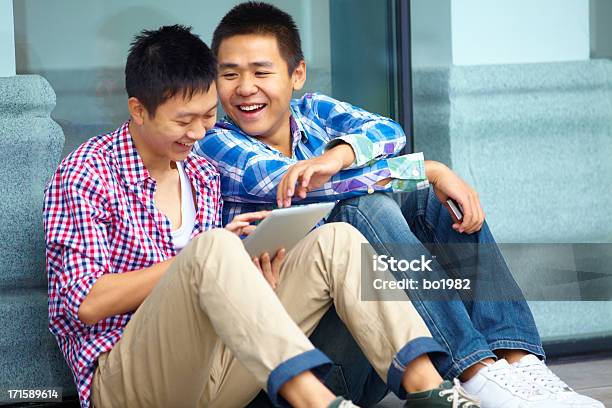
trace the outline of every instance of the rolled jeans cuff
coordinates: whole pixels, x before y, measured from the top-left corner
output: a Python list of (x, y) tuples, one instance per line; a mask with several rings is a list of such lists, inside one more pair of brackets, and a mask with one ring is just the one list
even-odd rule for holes
[(278, 395), (280, 388), (289, 380), (302, 373), (309, 370), (323, 382), (332, 367), (332, 362), (324, 353), (317, 349), (312, 349), (288, 359), (279, 365), (270, 373), (267, 383), (267, 389), (268, 395), (272, 403), (277, 407), (284, 407), (291, 408), (285, 399)]
[(421, 355), (434, 352), (438, 352), (446, 354), (446, 352), (433, 338), (425, 337), (419, 337), (407, 343), (395, 356), (389, 368), (387, 378), (387, 384), (390, 390), (394, 392), (399, 399), (406, 399), (406, 392), (402, 385), (402, 379), (406, 366), (413, 360)]
[(488, 345), (492, 350), (507, 349), (517, 350), (517, 349), (526, 351), (537, 356), (543, 360), (545, 360), (545, 352), (541, 344), (535, 344), (528, 341), (514, 340), (497, 340)]

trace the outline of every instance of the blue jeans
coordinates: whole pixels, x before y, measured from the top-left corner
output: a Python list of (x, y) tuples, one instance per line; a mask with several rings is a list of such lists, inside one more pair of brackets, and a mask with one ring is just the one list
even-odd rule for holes
[[(495, 357), (493, 351), (500, 349), (521, 349), (544, 358), (544, 352), (532, 314), (502, 256), (485, 221), (479, 233), (461, 234), (452, 229), (453, 222), (448, 211), (440, 202), (431, 188), (413, 192), (407, 196), (401, 207), (388, 195), (379, 193), (343, 200), (334, 208), (327, 222), (348, 222), (360, 231), (381, 255), (392, 256), (397, 259), (417, 259), (423, 254), (435, 255), (432, 279), (459, 278), (457, 271), (473, 270), (479, 280), (493, 282), (495, 289), (519, 293), (512, 300), (504, 301), (463, 300), (457, 292), (450, 291), (449, 300), (428, 300), (420, 290), (408, 290), (412, 302), (430, 330), (434, 339), (446, 350), (446, 355), (439, 353), (431, 355), (433, 363), (444, 378), (450, 379), (456, 377), (471, 365), (488, 357)], [(476, 260), (474, 269), (459, 264), (465, 259)], [(484, 245), (494, 249), (480, 253), (477, 248)], [(443, 244), (461, 244), (461, 253), (453, 253), (453, 249), (460, 246)], [(465, 249), (473, 251), (473, 256), (466, 256)], [(437, 260), (447, 267), (442, 269)]]
[[(536, 326), (526, 301), (501, 302), (463, 301), (456, 292), (450, 301), (437, 301), (421, 300), (417, 293), (410, 293), (412, 302), (428, 326), (434, 338), (447, 351), (447, 357), (438, 352), (429, 355), (440, 373), (447, 379), (456, 377), (468, 367), (485, 358), (494, 356), (493, 349), (523, 349), (542, 357), (544, 353)], [(429, 245), (433, 252), (437, 245), (448, 243), (495, 245), (494, 239), (485, 223), (479, 232), (470, 235), (457, 233), (451, 228), (452, 220), (446, 208), (442, 206), (431, 189), (411, 193), (401, 207), (389, 196), (378, 193), (340, 201), (330, 215), (328, 222), (347, 222), (355, 227), (383, 254), (400, 259), (410, 259), (429, 252), (424, 244)], [(384, 397), (388, 391), (386, 385), (375, 372), (332, 307), (323, 318), (310, 338), (314, 345), (328, 356), (335, 364), (325, 383), (336, 395), (343, 395), (361, 406), (373, 405)], [(501, 255), (497, 252), (495, 256), (479, 260), (478, 274), (492, 276), (498, 286), (519, 289)], [(266, 395), (263, 391), (248, 407), (252, 408), (272, 407)], [(448, 274), (439, 277), (452, 276), (457, 269), (449, 268)], [(465, 254), (458, 254), (457, 259), (466, 259)], [(446, 254), (446, 258), (452, 258), (453, 254)]]

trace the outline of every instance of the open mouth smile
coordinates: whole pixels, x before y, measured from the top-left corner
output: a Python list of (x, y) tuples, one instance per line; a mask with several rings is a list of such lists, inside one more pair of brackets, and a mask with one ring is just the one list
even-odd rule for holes
[(242, 112), (242, 113), (251, 114), (259, 112), (265, 108), (267, 104), (243, 104), (237, 106), (238, 110)]
[(189, 148), (193, 146), (196, 143), (194, 142), (177, 142), (179, 141), (175, 142), (181, 146)]

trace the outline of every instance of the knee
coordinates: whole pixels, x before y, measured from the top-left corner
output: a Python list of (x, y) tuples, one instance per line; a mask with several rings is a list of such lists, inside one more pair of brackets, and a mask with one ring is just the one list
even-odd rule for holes
[(213, 278), (222, 271), (221, 264), (230, 259), (234, 259), (239, 255), (241, 251), (246, 255), (244, 247), (239, 237), (232, 233), (224, 229), (219, 228), (204, 232), (195, 236), (187, 247), (180, 253), (175, 262), (179, 263), (179, 269), (190, 276), (195, 277), (197, 282), (204, 282), (206, 279)]
[(244, 248), (242, 243), (238, 236), (228, 230), (221, 228), (216, 228), (202, 233), (193, 238), (192, 246), (196, 254), (206, 254), (211, 252), (209, 251), (222, 251), (243, 250)]
[(334, 221), (345, 221), (357, 226), (361, 230), (363, 222), (376, 224), (383, 218), (387, 218), (397, 216), (401, 217), (401, 211), (398, 203), (390, 196), (384, 193), (374, 193), (342, 201), (338, 204), (338, 208), (331, 214)]
[(366, 238), (354, 227), (348, 223), (344, 222), (336, 222), (332, 223), (329, 223), (322, 226), (317, 229), (318, 236), (318, 240), (332, 243), (338, 250), (348, 249), (352, 245), (359, 245), (367, 242)]
[(380, 192), (376, 192), (376, 193), (364, 195), (357, 197), (345, 200), (340, 202), (341, 205), (346, 202), (347, 205), (352, 205), (366, 211), (368, 210), (377, 209), (390, 206), (397, 206), (397, 204), (393, 198), (387, 194)]
[(341, 235), (354, 236), (355, 234), (360, 235), (359, 231), (350, 224), (345, 222), (332, 222), (334, 223), (329, 223), (322, 226), (316, 229), (322, 233), (332, 233)]

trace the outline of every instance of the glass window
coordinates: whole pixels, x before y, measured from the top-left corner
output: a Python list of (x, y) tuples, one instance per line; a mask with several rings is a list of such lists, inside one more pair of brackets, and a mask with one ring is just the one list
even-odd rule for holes
[[(209, 45), (215, 26), (225, 13), (241, 1), (227, 0), (211, 2), (184, 0), (171, 3), (160, 0), (117, 0), (82, 2), (77, 0), (57, 0), (50, 2), (35, 0), (21, 0), (14, 3), (17, 74), (39, 74), (48, 79), (57, 94), (57, 105), (51, 116), (62, 126), (66, 137), (64, 156), (89, 137), (115, 129), (127, 118), (127, 111), (123, 69), (131, 40), (141, 29), (155, 29), (162, 25), (177, 24), (189, 25)], [(304, 90), (321, 92), (385, 115), (394, 116), (394, 82), (393, 48), (388, 35), (394, 31), (389, 25), (392, 2), (373, 0), (309, 0), (305, 1), (275, 0), (270, 2), (291, 14), (299, 25), (308, 73), (308, 79)]]
[[(497, 8), (486, 1), (411, 0), (415, 150), (424, 152), (426, 158), (444, 162), (476, 189), (487, 216), (487, 222), (499, 242), (524, 244), (517, 250), (504, 252), (517, 281), (525, 292), (545, 344), (557, 353), (575, 353), (611, 347), (612, 329), (612, 227), (609, 221), (612, 204), (612, 112), (610, 108), (612, 72), (612, 2), (605, 0), (567, 2), (537, 1), (505, 2)], [(480, 50), (486, 31), (513, 44), (512, 63), (491, 64), (491, 50)], [(591, 55), (579, 60), (563, 52), (577, 42), (581, 51), (590, 43)], [(546, 41), (562, 46), (554, 59), (538, 51)], [(455, 31), (469, 25), (480, 35), (466, 41), (464, 33)], [(466, 48), (472, 60), (482, 57), (480, 64), (460, 65)], [(525, 63), (523, 53), (531, 41), (532, 48), (524, 52), (540, 58), (537, 63)], [(533, 24), (527, 26), (520, 18), (528, 15)], [(560, 41), (569, 32), (573, 33), (570, 41)], [(547, 291), (552, 295), (548, 298), (537, 294)], [(491, 21), (504, 21), (500, 26), (491, 25)], [(572, 24), (571, 31), (559, 21)]]

